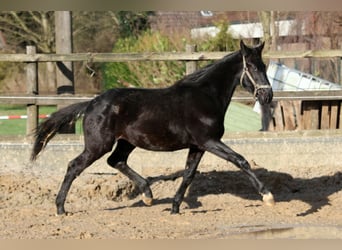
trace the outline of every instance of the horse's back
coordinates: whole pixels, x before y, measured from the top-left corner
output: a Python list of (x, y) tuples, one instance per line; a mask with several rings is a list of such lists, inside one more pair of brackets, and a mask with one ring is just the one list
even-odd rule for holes
[(212, 101), (207, 99), (205, 93), (201, 94), (198, 89), (179, 86), (172, 86), (168, 88), (156, 89), (122, 88), (111, 89), (94, 99), (89, 110), (90, 115), (101, 127), (101, 133), (113, 133), (116, 139), (125, 139), (134, 145), (145, 149), (157, 151), (171, 151), (189, 147), (191, 145), (199, 143), (201, 135), (204, 139), (205, 134), (214, 133), (220, 136), (223, 125), (220, 124), (222, 119), (218, 117), (216, 108)]

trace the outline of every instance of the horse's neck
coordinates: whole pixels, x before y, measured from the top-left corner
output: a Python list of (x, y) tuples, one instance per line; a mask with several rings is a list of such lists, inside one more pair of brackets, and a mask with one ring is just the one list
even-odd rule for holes
[(239, 82), (239, 78), (241, 70), (241, 65), (242, 61), (241, 56), (238, 52), (232, 56), (228, 57), (224, 60), (218, 65), (216, 70), (211, 73), (213, 74), (207, 78), (212, 78), (212, 80), (205, 82), (201, 87), (205, 88), (205, 90), (210, 92), (216, 98), (219, 100), (225, 112), (230, 102), (236, 87)]

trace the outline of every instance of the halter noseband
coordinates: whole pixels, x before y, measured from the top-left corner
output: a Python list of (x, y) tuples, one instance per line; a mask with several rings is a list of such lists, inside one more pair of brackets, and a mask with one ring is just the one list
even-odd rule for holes
[(264, 85), (256, 83), (249, 71), (246, 63), (245, 56), (242, 56), (243, 60), (243, 71), (240, 78), (240, 85), (243, 86), (242, 83), (244, 76), (247, 75), (248, 79), (251, 81), (254, 86), (254, 97), (256, 97), (257, 91), (260, 89), (268, 89), (272, 87), (269, 85)]

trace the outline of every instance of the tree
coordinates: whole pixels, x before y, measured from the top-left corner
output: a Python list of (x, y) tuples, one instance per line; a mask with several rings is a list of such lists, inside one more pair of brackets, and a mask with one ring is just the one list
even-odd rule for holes
[[(24, 53), (26, 45), (36, 45), (38, 53), (50, 53), (54, 52), (54, 47), (55, 43), (54, 38), (54, 11), (6, 11), (0, 13), (0, 29), (5, 34), (8, 44), (16, 51), (20, 51)], [(55, 88), (55, 68), (53, 63), (46, 63), (45, 74), (41, 75), (45, 85), (43, 89), (51, 89)]]
[(261, 11), (257, 13), (259, 14), (258, 15), (263, 28), (264, 37), (265, 45), (265, 51), (270, 50), (270, 49), (275, 50), (277, 45), (277, 40), (278, 30), (275, 22), (276, 20), (274, 11)]
[(116, 14), (119, 27), (120, 35), (123, 38), (131, 36), (137, 37), (141, 32), (145, 31), (150, 28), (149, 17), (150, 15), (154, 15), (153, 11), (138, 12), (128, 11), (120, 11)]
[(19, 11), (21, 12), (12, 11), (0, 12), (0, 29), (6, 34), (6, 38), (9, 44), (16, 48), (22, 48), (29, 44), (33, 44), (37, 46), (37, 51), (44, 53), (50, 53), (54, 51), (54, 11)]
[[(4, 11), (0, 13), (0, 29), (6, 38), (8, 45), (15, 51), (25, 53), (25, 46), (29, 44), (34, 44), (37, 48), (37, 53), (55, 53), (55, 20), (53, 11)], [(78, 11), (72, 13), (73, 23), (73, 28), (74, 52), (110, 52), (116, 39), (118, 38), (119, 22), (117, 18), (117, 13), (110, 11), (94, 12)], [(95, 77), (90, 77), (90, 73), (85, 70), (87, 62), (82, 63), (75, 63), (75, 75), (76, 89), (94, 90), (94, 85), (97, 92), (101, 86), (101, 76), (97, 73)], [(54, 92), (56, 88), (55, 71), (55, 63), (48, 63), (46, 64), (41, 64), (39, 68), (44, 68), (40, 73), (41, 90), (45, 91)], [(99, 66), (90, 65), (98, 72), (100, 72)]]

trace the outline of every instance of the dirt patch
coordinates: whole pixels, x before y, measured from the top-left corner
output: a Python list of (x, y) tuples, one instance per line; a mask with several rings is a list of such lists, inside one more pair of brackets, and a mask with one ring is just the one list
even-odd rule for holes
[(181, 214), (171, 216), (170, 211), (172, 199), (182, 179), (172, 180), (175, 173), (168, 171), (160, 176), (160, 172), (149, 173), (151, 186), (155, 198), (153, 207), (146, 207), (140, 200), (140, 196), (131, 181), (119, 173), (107, 172), (86, 172), (76, 179), (67, 198), (66, 209), (73, 215), (65, 216), (55, 216), (56, 209), (54, 201), (64, 174), (47, 169), (43, 172), (26, 171), (16, 172), (7, 169), (0, 174), (0, 239), (81, 239), (85, 238), (108, 239), (131, 239), (178, 238), (294, 238), (342, 238), (342, 173), (326, 166), (318, 168), (314, 167), (301, 172), (301, 176), (296, 175), (296, 169), (292, 168), (287, 172), (268, 171), (263, 168), (254, 168), (255, 174), (273, 191), (277, 204), (273, 207), (266, 207), (243, 173), (228, 166), (222, 166), (214, 171), (212, 166), (201, 165), (181, 207)]

